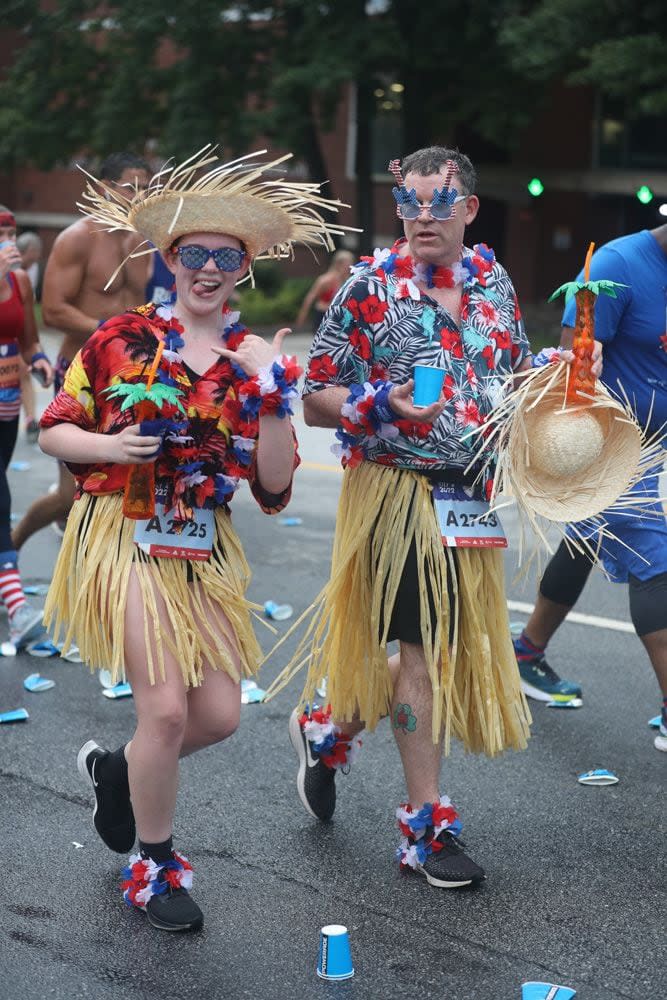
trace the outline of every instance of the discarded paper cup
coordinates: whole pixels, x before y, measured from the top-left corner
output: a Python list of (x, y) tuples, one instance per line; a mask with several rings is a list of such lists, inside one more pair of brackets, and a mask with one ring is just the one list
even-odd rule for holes
[(291, 617), (293, 613), (293, 609), (289, 604), (280, 605), (273, 601), (266, 601), (264, 605), (264, 610), (267, 617), (272, 620), (282, 621)]
[(527, 982), (522, 984), (522, 1000), (570, 1000), (577, 994), (574, 989), (564, 986), (535, 981), (533, 982)]
[(321, 928), (317, 974), (321, 979), (336, 981), (350, 978), (354, 975), (347, 927), (340, 925), (328, 925)]
[(34, 673), (25, 678), (23, 684), (25, 689), (33, 693), (38, 693), (52, 688), (56, 685), (53, 680), (42, 677), (39, 673)]
[(414, 368), (413, 406), (418, 407), (426, 407), (437, 401), (440, 397), (446, 371), (440, 368), (416, 364)]
[(618, 783), (619, 779), (614, 773), (606, 769), (595, 769), (583, 773), (578, 776), (578, 782), (585, 785), (600, 786), (612, 785)]
[(18, 709), (12, 710), (0, 713), (0, 723), (10, 723), (26, 721), (30, 716), (25, 708), (20, 708)]

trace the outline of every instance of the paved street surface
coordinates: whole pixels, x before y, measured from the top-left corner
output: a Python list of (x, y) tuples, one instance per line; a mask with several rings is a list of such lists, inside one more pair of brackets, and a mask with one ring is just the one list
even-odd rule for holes
[[(464, 816), (464, 841), (490, 877), (478, 891), (441, 891), (398, 871), (392, 856), (398, 839), (392, 815), (404, 792), (398, 755), (386, 724), (366, 738), (360, 761), (349, 776), (339, 779), (339, 803), (334, 822), (320, 826), (303, 811), (295, 791), (295, 759), (287, 737), (287, 719), (300, 690), (299, 679), (270, 704), (243, 706), (241, 730), (226, 744), (184, 761), (174, 841), (195, 864), (195, 897), (205, 913), (205, 929), (197, 935), (168, 935), (151, 929), (142, 914), (127, 909), (117, 888), (122, 858), (106, 850), (91, 828), (92, 798), (76, 771), (76, 750), (90, 736), (114, 748), (132, 735), (133, 703), (104, 699), (99, 681), (80, 665), (28, 656), (0, 659), (0, 711), (23, 706), (31, 712), (28, 723), (0, 727), (0, 823), (4, 878), (0, 956), (0, 997), (4, 1000), (216, 1000), (247, 997), (253, 1000), (391, 1000), (408, 996), (446, 1000), (515, 1000), (527, 979), (567, 984), (577, 989), (577, 1000), (647, 1000), (664, 996), (664, 780), (667, 756), (654, 750), (647, 720), (659, 711), (658, 690), (642, 646), (632, 633), (566, 623), (551, 645), (550, 660), (560, 672), (583, 682), (585, 703), (577, 712), (536, 706), (529, 750), (490, 761), (454, 751), (443, 767), (443, 787)], [(291, 603), (296, 613), (307, 607), (326, 579), (340, 475), (329, 449), (331, 433), (306, 428), (298, 421), (303, 461), (289, 513), (304, 519), (301, 527), (283, 527), (260, 512), (245, 489), (234, 502), (234, 517), (254, 573), (250, 598)], [(347, 924), (357, 975), (346, 983), (324, 984), (315, 975), (320, 925)], [(10, 473), (15, 511), (20, 512), (55, 479), (55, 463), (21, 438), (15, 458), (31, 461), (30, 470)], [(627, 592), (594, 574), (577, 610), (627, 622)], [(20, 566), (26, 583), (49, 582), (60, 543), (47, 528), (25, 547)], [(535, 578), (513, 583), (518, 539), (516, 520), (504, 518), (514, 546), (508, 554), (508, 594), (515, 601), (533, 602)], [(614, 787), (582, 787), (576, 775), (594, 767), (608, 767), (621, 778)], [(22, 680), (36, 670), (57, 683), (41, 695), (25, 692)], [(286, 661), (283, 654), (261, 676), (266, 685)], [(273, 638), (261, 628), (262, 643), (268, 650)], [(0, 638), (5, 639), (6, 621), (0, 616)]]

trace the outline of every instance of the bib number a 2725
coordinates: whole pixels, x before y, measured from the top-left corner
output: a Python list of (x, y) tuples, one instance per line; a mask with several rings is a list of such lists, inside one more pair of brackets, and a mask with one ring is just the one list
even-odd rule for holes
[(211, 554), (215, 532), (214, 510), (208, 509), (196, 509), (194, 520), (186, 522), (176, 521), (170, 513), (165, 513), (164, 505), (156, 502), (154, 517), (135, 521), (134, 543), (143, 551), (149, 555), (164, 558), (174, 558), (203, 561), (207, 560)]
[(466, 487), (448, 483), (439, 483), (433, 487), (433, 500), (444, 546), (450, 547), (507, 547), (507, 541), (497, 513), (489, 511), (489, 503), (470, 494)]

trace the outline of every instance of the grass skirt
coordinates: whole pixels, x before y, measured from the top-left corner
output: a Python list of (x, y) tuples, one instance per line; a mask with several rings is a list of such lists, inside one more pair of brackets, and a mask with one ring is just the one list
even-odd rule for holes
[[(391, 710), (392, 686), (387, 664), (387, 635), (401, 574), (411, 542), (416, 542), (423, 645), (433, 692), (432, 733), (435, 743), (444, 732), (444, 750), (448, 753), (452, 735), (460, 739), (468, 750), (493, 755), (507, 748), (524, 748), (529, 732), (530, 714), (520, 687), (520, 679), (509, 631), (502, 552), (498, 549), (459, 548), (455, 555), (443, 545), (427, 478), (414, 473), (366, 462), (345, 472), (338, 510), (330, 581), (295, 627), (309, 618), (307, 630), (292, 660), (270, 687), (270, 697), (279, 692), (307, 661), (310, 665), (301, 703), (314, 703), (316, 685), (328, 675), (327, 697), (332, 707), (332, 717), (340, 721), (361, 718), (370, 730)], [(447, 588), (448, 576), (453, 593), (453, 644), (449, 649), (450, 605)], [(429, 610), (427, 580), (434, 595), (437, 612), (433, 628)]]
[[(74, 641), (79, 647), (83, 660), (91, 669), (108, 668), (115, 684), (124, 677), (125, 614), (130, 573), (135, 568), (144, 606), (144, 639), (150, 684), (165, 677), (164, 656), (165, 647), (180, 665), (185, 685), (192, 688), (202, 682), (204, 661), (240, 680), (239, 673), (220, 638), (220, 631), (239, 654), (242, 677), (255, 673), (262, 655), (252, 628), (250, 606), (243, 596), (251, 575), (229, 514), (219, 507), (215, 512), (216, 540), (208, 562), (149, 557), (134, 545), (134, 522), (123, 517), (121, 494), (95, 497), (85, 493), (72, 507), (45, 607), (44, 624), (52, 630), (56, 642), (63, 632), (66, 647)], [(165, 603), (169, 627), (160, 622), (157, 598)], [(225, 617), (216, 617), (217, 633), (207, 623), (218, 607)]]

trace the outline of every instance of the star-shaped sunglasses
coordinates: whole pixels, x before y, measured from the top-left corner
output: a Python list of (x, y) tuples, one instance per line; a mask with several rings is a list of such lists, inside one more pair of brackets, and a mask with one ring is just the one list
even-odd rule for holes
[(422, 204), (418, 201), (415, 188), (409, 190), (405, 187), (398, 160), (392, 160), (389, 165), (389, 169), (396, 179), (397, 187), (392, 188), (392, 193), (397, 205), (397, 216), (403, 220), (414, 221), (419, 217), (422, 211), (426, 210), (430, 218), (435, 221), (447, 221), (455, 217), (456, 213), (455, 204), (466, 199), (467, 195), (459, 195), (457, 189), (450, 186), (451, 177), (456, 169), (456, 164), (449, 159), (446, 163), (446, 173), (442, 190), (434, 187), (432, 200), (430, 204)]
[(201, 270), (212, 257), (218, 269), (227, 272), (233, 272), (240, 268), (246, 256), (245, 251), (229, 247), (223, 247), (213, 250), (197, 245), (184, 245), (176, 248), (183, 266), (191, 270)]

